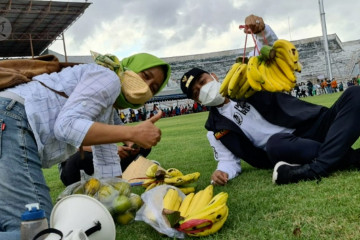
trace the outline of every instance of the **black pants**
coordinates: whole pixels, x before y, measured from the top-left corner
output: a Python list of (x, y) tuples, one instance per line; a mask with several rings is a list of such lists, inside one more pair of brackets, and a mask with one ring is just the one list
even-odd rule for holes
[(292, 134), (276, 134), (270, 138), (267, 144), (267, 153), (272, 162), (285, 161), (290, 163), (309, 164), (311, 169), (320, 176), (326, 176), (332, 171), (360, 163), (360, 156), (359, 151), (356, 151), (351, 148), (360, 135), (360, 87), (355, 86), (347, 89), (332, 106), (327, 111), (323, 113), (321, 117), (315, 121), (313, 127), (299, 137)]
[[(61, 164), (60, 178), (65, 186), (71, 185), (73, 183), (77, 182), (81, 180), (80, 170), (84, 170), (85, 174), (91, 175), (94, 173), (93, 158), (92, 152), (83, 151), (84, 155), (81, 159), (81, 153), (78, 151)], [(138, 157), (138, 156), (131, 156), (125, 159), (121, 159), (120, 164), (123, 172), (127, 168), (132, 161)], [(139, 154), (145, 157), (150, 153), (151, 149), (145, 149), (141, 148)]]

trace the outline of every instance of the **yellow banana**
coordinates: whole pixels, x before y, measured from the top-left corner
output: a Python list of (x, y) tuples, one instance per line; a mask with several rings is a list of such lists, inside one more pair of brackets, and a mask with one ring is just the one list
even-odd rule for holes
[(158, 183), (154, 182), (152, 183), (146, 187), (145, 192), (150, 190), (157, 186), (157, 184)]
[(290, 67), (283, 59), (276, 57), (275, 60), (276, 63), (281, 70), (286, 76), (290, 81), (295, 82), (296, 82), (296, 77), (294, 73), (294, 70), (290, 68)]
[(151, 184), (156, 181), (157, 181), (156, 178), (148, 178), (150, 179), (145, 179), (142, 184), (143, 187), (146, 188)]
[(246, 81), (239, 90), (237, 94), (236, 95), (236, 99), (239, 99), (244, 98), (246, 92), (251, 89), (251, 87), (248, 81)]
[(195, 194), (188, 208), (185, 216), (187, 216), (195, 209), (195, 205), (196, 207), (202, 196), (202, 194), (204, 190), (201, 190), (196, 193)]
[(279, 49), (276, 49), (276, 57), (274, 58), (280, 58), (287, 63), (292, 70), (296, 69), (295, 68), (295, 63), (297, 63), (293, 61), (285, 49), (281, 48), (277, 48)]
[(196, 192), (195, 191), (195, 187), (179, 187), (180, 190), (186, 195), (190, 193)]
[(274, 42), (273, 47), (276, 51), (279, 49), (284, 49), (292, 61), (292, 62), (296, 62), (299, 60), (299, 56), (298, 52), (296, 48), (291, 42), (284, 39), (279, 39)]
[(270, 72), (272, 73), (273, 77), (279, 81), (279, 83), (283, 83), (288, 86), (283, 88), (287, 91), (291, 91), (290, 90), (295, 87), (296, 81), (294, 82), (287, 78), (287, 76), (281, 70), (276, 63), (277, 62), (272, 62), (270, 68)]
[(170, 177), (183, 176), (183, 173), (179, 170), (175, 168), (170, 168), (166, 170), (166, 175), (169, 175)]
[(247, 98), (251, 97), (253, 94), (257, 92), (258, 91), (256, 91), (251, 88), (250, 87), (247, 91), (247, 93), (246, 91), (244, 97)]
[(199, 199), (196, 203), (197, 204), (193, 206), (192, 209), (189, 210), (188, 214), (189, 216), (195, 214), (200, 211), (207, 206), (210, 201), (213, 197), (213, 185), (208, 185), (203, 191), (200, 198)]
[(219, 92), (224, 96), (226, 96), (228, 92), (228, 86), (231, 79), (233, 75), (236, 70), (236, 69), (242, 64), (238, 62), (233, 64), (227, 73), (224, 79), (221, 84)]
[[(187, 216), (183, 221), (180, 221), (180, 230), (184, 232), (197, 230), (198, 229), (206, 228), (206, 227), (219, 221), (225, 217), (228, 213), (228, 206), (225, 204), (223, 204), (212, 208), (210, 208), (206, 211), (202, 211), (196, 214)], [(201, 220), (203, 221), (198, 221)]]
[(174, 211), (178, 211), (180, 203), (179, 202), (179, 197), (180, 197), (177, 190), (172, 188), (169, 188), (166, 193), (163, 199), (163, 208), (166, 209)]
[(84, 186), (84, 190), (85, 194), (92, 196), (96, 193), (97, 193), (101, 186), (101, 182), (96, 178), (93, 177), (91, 178), (85, 182)]
[(228, 88), (228, 95), (232, 98), (234, 98), (237, 92), (240, 88), (241, 86), (244, 82), (244, 76), (246, 76), (246, 64), (241, 64), (234, 73), (229, 83)]
[(202, 236), (207, 236), (211, 234), (215, 233), (220, 230), (226, 221), (228, 217), (229, 211), (227, 205), (226, 207), (226, 212), (224, 216), (218, 221), (213, 224), (211, 228), (207, 229), (206, 229), (203, 231), (198, 232), (194, 233), (189, 233), (186, 235), (199, 237)]
[(185, 184), (197, 181), (200, 176), (200, 173), (198, 172), (193, 172), (195, 173), (191, 173), (181, 176), (174, 177), (168, 178), (164, 178), (164, 183), (176, 186)]
[(158, 166), (157, 164), (153, 164), (151, 165), (147, 168), (146, 173), (145, 173), (147, 177), (154, 178), (156, 175), (156, 171), (158, 170)]
[(252, 88), (253, 89), (256, 91), (261, 91), (262, 88), (260, 84), (264, 82), (259, 71), (258, 70), (258, 57), (254, 56), (252, 57), (250, 57), (247, 67), (246, 76), (247, 76), (247, 80)]
[(216, 194), (210, 201), (206, 207), (206, 208), (211, 207), (215, 207), (221, 205), (226, 204), (226, 203), (228, 199), (228, 193), (224, 192), (219, 192), (221, 193)]
[(265, 72), (266, 68), (265, 63), (261, 63), (258, 68), (261, 74), (262, 74), (262, 78), (264, 79), (264, 84), (262, 84), (262, 88), (266, 91), (272, 92), (276, 92), (278, 91), (277, 87), (273, 85), (273, 84), (268, 77)]
[(268, 79), (276, 89), (276, 92), (283, 92), (284, 90), (289, 88), (289, 86), (279, 81), (276, 77), (274, 79), (274, 77), (269, 64), (266, 64), (264, 71)]
[(182, 200), (182, 201), (179, 208), (180, 215), (181, 217), (185, 217), (188, 209), (195, 194), (194, 192), (190, 193)]
[(291, 91), (293, 83), (285, 77), (287, 76), (275, 74), (275, 71), (273, 71), (278, 69), (276, 63), (272, 63), (268, 65), (266, 70), (268, 79), (275, 85), (277, 85), (279, 88), (279, 92), (284, 91), (288, 92)]
[(178, 194), (178, 197), (176, 201), (175, 200), (174, 209), (172, 210), (176, 211), (179, 211), (180, 206), (182, 201), (182, 199)]

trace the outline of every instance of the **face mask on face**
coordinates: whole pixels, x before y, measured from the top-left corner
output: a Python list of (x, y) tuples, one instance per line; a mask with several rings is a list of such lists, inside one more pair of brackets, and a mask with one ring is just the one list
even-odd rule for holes
[(125, 72), (121, 73), (120, 78), (122, 86), (121, 90), (125, 97), (127, 101), (133, 104), (143, 104), (150, 99), (153, 95), (150, 88), (149, 87), (139, 75), (134, 72), (130, 70), (126, 70)]
[(201, 103), (202, 104), (206, 106), (217, 106), (223, 104), (225, 100), (225, 96), (224, 98), (219, 92), (221, 84), (221, 83), (217, 81), (215, 79), (212, 81), (207, 83), (203, 86), (201, 87), (199, 95), (199, 100)]

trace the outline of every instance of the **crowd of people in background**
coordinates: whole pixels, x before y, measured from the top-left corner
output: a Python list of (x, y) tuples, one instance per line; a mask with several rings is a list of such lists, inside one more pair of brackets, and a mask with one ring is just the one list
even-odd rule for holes
[(152, 117), (153, 116), (160, 110), (161, 110), (163, 115), (162, 116), (163, 118), (168, 117), (172, 117), (181, 115), (201, 112), (208, 111), (207, 107), (196, 102), (192, 103), (194, 104), (187, 104), (183, 105), (183, 104), (170, 107), (162, 107), (160, 108), (158, 104), (154, 104), (152, 110), (147, 110), (145, 105), (143, 108), (135, 109), (129, 109), (129, 112), (127, 113), (123, 110), (119, 112), (120, 119), (121, 119), (123, 123), (127, 123), (136, 122), (142, 121)]
[(345, 88), (353, 86), (360, 85), (360, 74), (356, 77), (354, 77), (350, 80), (346, 82), (346, 87), (343, 81), (338, 82), (335, 78), (330, 79), (326, 78), (322, 79), (317, 79), (315, 83), (314, 83), (310, 81), (298, 83), (296, 85), (291, 93), (292, 95), (300, 98), (301, 97), (314, 96), (324, 94), (329, 94), (337, 92), (342, 92)]

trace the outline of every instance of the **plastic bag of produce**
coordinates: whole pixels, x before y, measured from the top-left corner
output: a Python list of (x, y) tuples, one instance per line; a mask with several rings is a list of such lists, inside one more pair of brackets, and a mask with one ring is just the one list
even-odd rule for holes
[(164, 197), (170, 187), (176, 190), (181, 200), (185, 198), (185, 194), (180, 190), (174, 186), (166, 185), (160, 185), (142, 194), (141, 197), (144, 203), (141, 208), (137, 211), (135, 219), (137, 221), (144, 221), (156, 230), (161, 233), (166, 235), (170, 237), (181, 238), (185, 238), (185, 234), (173, 228), (169, 222), (168, 218), (164, 215), (163, 211), (164, 207), (163, 202)]
[(141, 197), (137, 194), (131, 192), (131, 185), (126, 180), (119, 178), (108, 178), (100, 179), (93, 177), (86, 180), (82, 180), (66, 187), (64, 191), (60, 194), (57, 200), (59, 200), (67, 196), (74, 194), (84, 194), (92, 197), (96, 199), (102, 203), (108, 210), (114, 218), (115, 223), (122, 224), (127, 224), (133, 221), (137, 212), (143, 204)]

